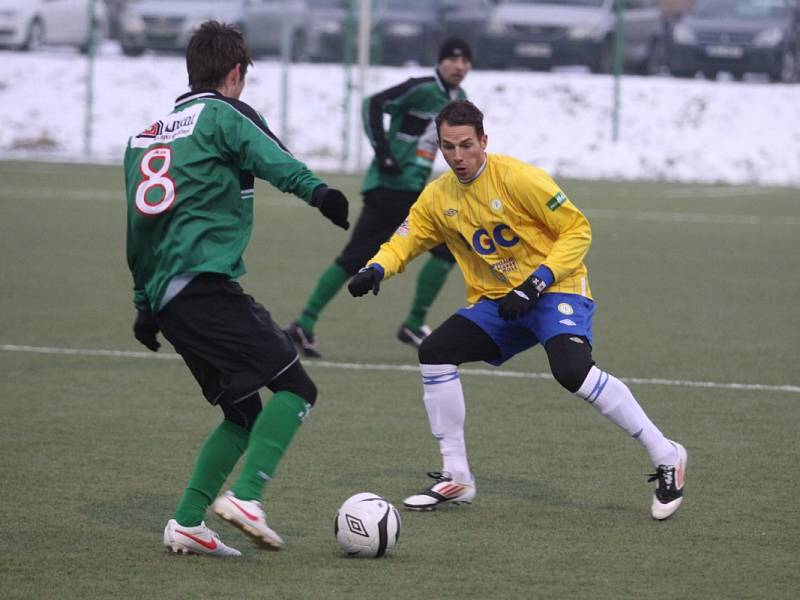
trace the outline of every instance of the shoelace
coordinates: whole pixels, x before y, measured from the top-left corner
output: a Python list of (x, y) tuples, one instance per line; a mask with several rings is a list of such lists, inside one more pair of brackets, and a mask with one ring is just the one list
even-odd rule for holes
[(666, 489), (672, 488), (674, 481), (675, 467), (660, 465), (657, 469), (656, 473), (648, 474), (648, 482), (659, 481), (659, 487)]

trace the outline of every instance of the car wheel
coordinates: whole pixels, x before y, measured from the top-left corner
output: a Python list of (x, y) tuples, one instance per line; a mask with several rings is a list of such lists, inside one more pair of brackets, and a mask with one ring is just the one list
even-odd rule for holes
[(782, 54), (779, 69), (774, 72), (770, 73), (770, 79), (774, 82), (792, 83), (798, 81), (798, 76), (800, 72), (800, 67), (797, 49), (786, 47)]
[(683, 69), (678, 67), (671, 66), (669, 69), (670, 73), (673, 77), (686, 79), (690, 79), (695, 77), (696, 71), (687, 69)]
[(660, 73), (664, 68), (666, 64), (666, 55), (665, 44), (661, 38), (656, 38), (651, 42), (649, 51), (646, 59), (644, 60), (639, 69), (640, 73), (646, 75), (654, 75)]
[(292, 36), (291, 53), (291, 62), (308, 62), (309, 58), (308, 53), (308, 46), (304, 32), (297, 32)]
[(603, 42), (601, 46), (598, 58), (591, 67), (592, 72), (597, 73), (610, 73), (613, 68), (613, 40), (610, 38), (606, 38)]
[(129, 45), (122, 41), (121, 47), (123, 54), (130, 57), (137, 57), (141, 56), (144, 52), (144, 47), (140, 46), (135, 46)]
[(35, 51), (41, 49), (44, 43), (45, 35), (44, 25), (38, 17), (36, 17), (29, 26), (27, 36), (21, 48), (22, 50), (29, 51)]

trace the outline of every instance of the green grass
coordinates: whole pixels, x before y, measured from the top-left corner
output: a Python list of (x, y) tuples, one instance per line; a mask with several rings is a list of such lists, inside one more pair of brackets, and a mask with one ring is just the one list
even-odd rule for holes
[[(270, 522), (289, 542), (285, 553), (259, 553), (238, 533), (209, 515), (209, 523), (245, 554), (239, 561), (170, 556), (160, 547), (162, 529), (180, 495), (196, 451), (218, 420), (180, 360), (0, 351), (0, 597), (5, 598), (660, 598), (794, 598), (800, 579), (797, 472), (800, 383), (797, 367), (800, 283), (796, 264), (800, 203), (797, 189), (719, 189), (675, 184), (562, 181), (565, 190), (593, 221), (594, 244), (587, 261), (598, 310), (595, 319), (595, 359), (619, 377), (794, 387), (786, 391), (641, 383), (630, 386), (653, 419), (690, 450), (687, 498), (676, 518), (660, 524), (649, 520), (649, 464), (638, 445), (549, 380), (463, 375), (468, 411), (467, 435), (479, 492), (476, 504), (425, 514), (403, 513), (402, 533), (395, 553), (380, 561), (342, 559), (333, 540), (333, 512), (346, 497), (361, 490), (382, 493), (397, 504), (424, 483), (424, 471), (440, 467), (422, 406), (418, 375), (412, 371), (357, 371), (305, 361), (321, 392), (318, 407), (295, 440), (265, 498)], [(140, 351), (131, 334), (130, 279), (125, 262), (121, 170), (111, 167), (0, 162), (0, 345)], [(320, 273), (347, 239), (311, 209), (262, 185), (257, 190), (256, 224), (242, 284), (283, 323), (293, 319)], [(413, 264), (406, 275), (384, 284), (379, 298), (352, 299), (343, 292), (331, 303), (317, 329), (326, 361), (414, 365), (414, 353), (393, 339), (406, 310), (420, 264)], [(464, 302), (463, 282), (454, 273), (429, 317), (436, 325)], [(548, 367), (538, 348), (510, 361), (504, 370), (543, 373)], [(347, 191), (358, 211), (357, 177), (327, 177)]]

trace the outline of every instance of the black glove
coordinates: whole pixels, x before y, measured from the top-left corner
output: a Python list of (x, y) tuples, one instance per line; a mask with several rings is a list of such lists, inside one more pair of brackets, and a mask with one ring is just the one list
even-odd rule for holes
[(379, 293), (380, 283), (383, 277), (382, 273), (376, 268), (369, 266), (361, 269), (357, 274), (353, 276), (348, 284), (348, 289), (352, 296), (357, 297), (363, 296), (371, 290), (375, 296)]
[(376, 151), (376, 160), (379, 171), (384, 174), (389, 175), (398, 175), (402, 174), (402, 170), (394, 157), (388, 149)]
[(498, 304), (498, 315), (506, 321), (515, 319), (521, 316), (533, 308), (547, 286), (546, 282), (536, 276), (532, 276), (501, 299)]
[(312, 195), (311, 205), (315, 207), (328, 219), (333, 223), (345, 230), (349, 229), (348, 214), (348, 200), (342, 192), (336, 189), (330, 188), (324, 185), (319, 185), (314, 191)]
[(150, 310), (138, 310), (136, 318), (133, 327), (134, 335), (136, 339), (150, 350), (156, 352), (160, 348), (160, 344), (156, 338), (159, 328), (154, 315)]

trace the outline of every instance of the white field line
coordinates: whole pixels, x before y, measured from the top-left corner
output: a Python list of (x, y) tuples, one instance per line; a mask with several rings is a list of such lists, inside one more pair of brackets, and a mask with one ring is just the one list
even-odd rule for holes
[(788, 216), (774, 217), (760, 217), (752, 215), (717, 214), (706, 213), (655, 211), (606, 209), (593, 208), (582, 211), (591, 218), (610, 218), (617, 220), (705, 224), (742, 225), (782, 224), (792, 226), (800, 226), (800, 218)]
[[(0, 344), (0, 351), (42, 354), (56, 354), (67, 355), (166, 360), (181, 360), (179, 354), (163, 352), (155, 353), (150, 352), (86, 349), (27, 346), (20, 345)], [(753, 391), (800, 393), (800, 385), (779, 385), (728, 383), (700, 381), (677, 380), (656, 378), (642, 378), (628, 377), (620, 379), (625, 382), (642, 385), (657, 385), (683, 387)], [(310, 360), (303, 363), (306, 367), (314, 367), (349, 370), (401, 371), (418, 372), (418, 365), (355, 363), (346, 363)], [(528, 379), (553, 379), (549, 373), (536, 373), (475, 368), (460, 368), (461, 374)]]
[[(637, 210), (587, 208), (582, 211), (591, 218), (609, 218), (614, 220), (698, 224), (744, 225), (762, 225), (766, 224), (796, 226), (800, 226), (800, 218), (790, 216), (772, 217), (761, 217), (753, 215), (720, 214), (696, 212)], [(124, 198), (120, 190), (108, 191), (95, 189), (77, 190), (62, 190), (54, 188), (37, 188), (39, 189), (15, 190), (13, 196), (14, 201), (38, 199), (52, 201), (111, 201), (124, 204)], [(285, 208), (303, 208), (307, 205), (295, 198), (273, 197), (266, 199), (262, 197), (258, 202), (267, 206)], [(0, 187), (0, 200), (6, 191)], [(674, 190), (679, 193), (685, 190)], [(13, 197), (9, 191), (9, 199)]]
[(721, 186), (717, 187), (684, 187), (667, 189), (661, 194), (667, 198), (694, 198), (698, 197), (707, 198), (722, 198), (746, 196), (757, 197), (769, 192), (769, 190), (758, 186)]

